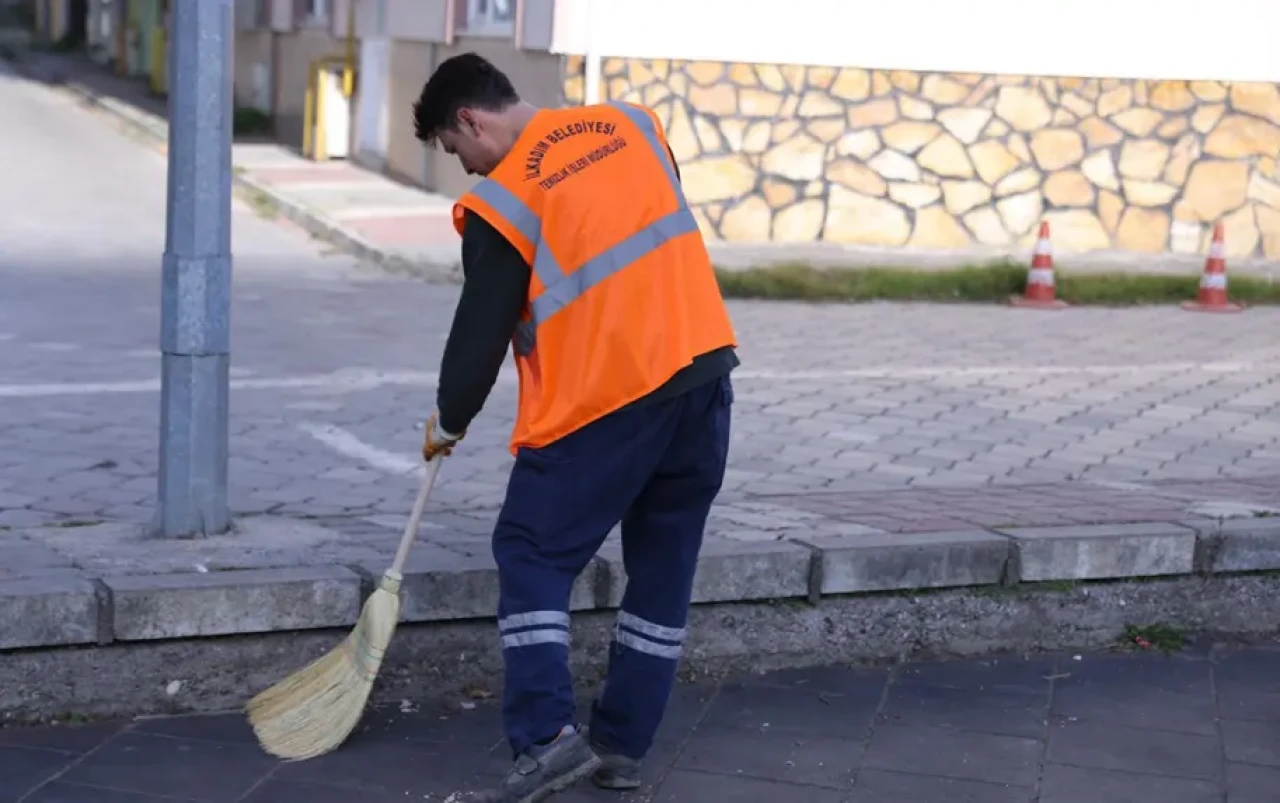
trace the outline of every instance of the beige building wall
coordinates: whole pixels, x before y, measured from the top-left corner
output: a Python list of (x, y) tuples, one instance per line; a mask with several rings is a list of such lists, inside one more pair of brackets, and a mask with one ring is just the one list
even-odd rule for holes
[(314, 28), (304, 28), (291, 33), (274, 34), (274, 113), (276, 137), (284, 145), (301, 148), (303, 140), (303, 122), (309, 67), (315, 59), (327, 56), (342, 56), (344, 47), (344, 41), (335, 37), (326, 29)]
[(387, 155), (385, 171), (388, 175), (411, 184), (424, 184), (427, 166), (425, 149), (414, 137), (412, 122), (412, 106), (432, 65), (432, 52), (435, 45), (394, 39), (391, 46), (387, 93)]
[(415, 138), (413, 123), (413, 105), (432, 70), (445, 59), (466, 52), (475, 52), (491, 61), (510, 76), (517, 91), (529, 102), (542, 106), (559, 106), (562, 102), (562, 57), (547, 52), (518, 49), (506, 38), (459, 36), (450, 46), (398, 40), (392, 46), (388, 94), (388, 174), (404, 181), (425, 186), (430, 190), (453, 197), (463, 195), (477, 180), (465, 174), (454, 157), (426, 147)]
[[(258, 99), (255, 95), (254, 76), (258, 65), (265, 65), (270, 76), (274, 35), (269, 29), (242, 29), (236, 31), (234, 54), (234, 94), (236, 107), (256, 108)], [(268, 97), (274, 98), (274, 90)]]

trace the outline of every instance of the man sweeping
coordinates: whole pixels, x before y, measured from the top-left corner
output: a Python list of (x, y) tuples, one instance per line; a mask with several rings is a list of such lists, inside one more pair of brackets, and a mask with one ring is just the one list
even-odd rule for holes
[[(454, 224), (462, 238), (463, 286), (442, 360), (436, 411), (427, 420), (423, 452), (428, 461), (451, 452), (484, 405), (511, 344), (519, 379), (519, 399), (510, 444), (515, 460), (492, 540), (500, 581), (498, 621), (506, 671), (502, 713), (515, 764), (501, 785), (472, 799), (502, 803), (534, 803), (587, 776), (604, 789), (634, 789), (672, 690), (685, 636), (693, 579), (709, 509), (722, 484), (728, 453), (736, 340), (702, 237), (680, 186), (678, 169), (657, 117), (648, 108), (619, 102), (562, 109), (539, 109), (520, 99), (507, 76), (476, 54), (445, 60), (428, 80), (415, 107), (416, 136), (456, 156), (466, 171), (484, 178), (453, 207)], [(628, 582), (610, 650), (607, 680), (584, 729), (577, 720), (568, 661), (571, 587), (618, 522)]]

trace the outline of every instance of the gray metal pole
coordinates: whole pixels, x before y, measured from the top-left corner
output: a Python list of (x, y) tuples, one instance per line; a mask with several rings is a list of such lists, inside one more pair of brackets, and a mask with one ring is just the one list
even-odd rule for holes
[(225, 533), (231, 525), (227, 496), (231, 264), (231, 188), (233, 0), (178, 0), (170, 4), (168, 195), (165, 252), (163, 257), (161, 342), (162, 356), (161, 422), (156, 533), (168, 537), (195, 537)]

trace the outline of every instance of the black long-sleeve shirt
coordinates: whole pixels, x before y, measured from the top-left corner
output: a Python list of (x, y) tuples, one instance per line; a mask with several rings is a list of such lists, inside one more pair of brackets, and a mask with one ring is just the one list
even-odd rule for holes
[[(465, 431), (483, 407), (495, 383), (526, 301), (532, 272), (518, 250), (500, 232), (479, 216), (467, 211), (462, 239), (463, 286), (442, 359), (437, 395), (440, 429), (455, 435)], [(663, 385), (631, 405), (636, 405), (676, 396), (730, 372), (740, 364), (733, 347), (723, 347), (698, 356)]]

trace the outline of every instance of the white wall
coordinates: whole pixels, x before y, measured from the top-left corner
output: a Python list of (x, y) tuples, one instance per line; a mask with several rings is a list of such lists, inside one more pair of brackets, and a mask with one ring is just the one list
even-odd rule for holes
[(271, 30), (278, 32), (288, 32), (294, 29), (294, 9), (292, 0), (271, 0), (271, 5), (269, 9), (269, 19)]
[[(349, 2), (356, 2), (358, 38), (364, 38), (378, 35), (373, 21), (381, 8), (380, 17), (385, 24), (384, 32), (391, 40), (450, 45), (459, 37), (474, 37), (481, 36), (499, 41), (510, 41), (513, 48), (535, 51), (548, 51), (553, 43), (553, 21), (557, 15), (557, 5), (563, 0), (518, 0), (516, 18), (510, 31), (496, 31), (470, 32), (466, 30), (466, 0), (335, 0), (335, 7), (345, 10)], [(335, 36), (345, 35), (345, 17), (335, 22)]]
[(860, 67), (891, 69), (1061, 76), (1280, 82), (1280, 2), (1274, 0), (918, 0), (557, 0), (552, 51), (583, 54), (587, 45), (586, 3), (607, 4), (595, 34), (598, 51), (609, 56)]
[(420, 42), (450, 42), (453, 37), (448, 27), (456, 25), (454, 0), (386, 0), (386, 22), (388, 35), (395, 39)]

